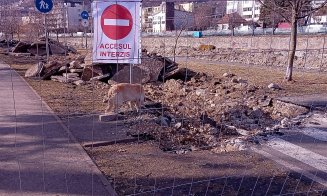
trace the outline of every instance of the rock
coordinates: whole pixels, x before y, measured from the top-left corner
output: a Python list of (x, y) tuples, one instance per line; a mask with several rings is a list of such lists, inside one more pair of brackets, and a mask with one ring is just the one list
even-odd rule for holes
[(81, 76), (82, 80), (87, 81), (88, 81), (92, 78), (100, 75), (104, 75), (103, 74), (101, 67), (97, 65), (90, 65), (86, 66), (83, 70), (82, 77)]
[(106, 75), (102, 75), (91, 78), (90, 81), (93, 81), (97, 80), (103, 82), (105, 82), (106, 83), (111, 76), (111, 74), (104, 74)]
[(51, 76), (57, 74), (59, 70), (62, 66), (62, 63), (55, 61), (50, 61), (49, 63), (45, 65), (44, 73), (42, 77), (43, 80), (49, 79)]
[(75, 78), (79, 77), (79, 74), (77, 73), (63, 73), (62, 76), (66, 78)]
[(58, 70), (58, 74), (60, 74), (68, 72), (69, 70), (67, 66), (63, 66), (59, 68), (61, 69)]
[(78, 52), (74, 47), (70, 46), (68, 46), (67, 50), (69, 51), (67, 52), (73, 52), (71, 53), (76, 54)]
[(272, 83), (268, 85), (268, 88), (271, 89), (276, 90), (280, 90), (281, 89), (280, 86), (274, 83)]
[(236, 75), (233, 74), (231, 73), (224, 73), (223, 76), (224, 77), (230, 78)]
[(9, 53), (10, 56), (21, 57), (27, 57), (31, 56), (31, 53)]
[(282, 128), (288, 128), (290, 124), (289, 121), (289, 119), (287, 118), (283, 118), (285, 119), (282, 119), (280, 123)]
[(288, 103), (277, 100), (273, 105), (274, 109), (273, 113), (279, 113), (283, 116), (288, 118), (292, 118), (296, 117), (300, 115), (307, 114), (309, 111), (309, 109), (304, 107), (300, 106), (290, 103)]
[(176, 150), (175, 153), (179, 155), (182, 154), (187, 154), (185, 153), (189, 152), (189, 150), (183, 149), (179, 150)]
[(99, 121), (103, 122), (114, 121), (121, 119), (122, 117), (121, 115), (111, 112), (101, 115), (99, 115)]
[(263, 108), (264, 107), (272, 106), (272, 98), (268, 98), (260, 102), (260, 104)]
[(67, 51), (64, 47), (62, 47), (59, 45), (49, 43), (50, 54), (55, 55), (64, 55), (68, 52)]
[(69, 68), (72, 69), (80, 69), (83, 67), (81, 67), (79, 62), (77, 61), (73, 61), (69, 63)]
[(236, 130), (237, 132), (238, 133), (243, 136), (247, 136), (250, 135), (250, 132), (244, 129), (237, 128)]
[(42, 71), (43, 71), (44, 67), (44, 64), (41, 62), (40, 62), (35, 65), (29, 68), (25, 73), (25, 77), (36, 77), (40, 76)]
[(54, 81), (60, 82), (63, 83), (70, 83), (80, 80), (79, 78), (68, 78), (61, 76), (51, 76), (51, 80)]
[(205, 91), (206, 93), (205, 89), (197, 89), (195, 93), (197, 96), (201, 96), (205, 95)]
[(69, 71), (72, 73), (83, 73), (84, 69), (70, 69)]
[[(113, 81), (119, 83), (129, 83), (138, 84), (142, 83), (142, 84), (146, 83), (150, 81), (150, 77), (149, 72), (137, 66), (132, 66), (132, 70), (130, 70), (130, 66), (125, 66), (122, 70), (118, 71), (111, 79)], [(130, 72), (132, 72), (132, 76), (130, 78)]]
[(238, 83), (247, 84), (248, 82), (248, 81), (241, 78), (239, 78), (237, 79)]
[(170, 120), (166, 117), (161, 116), (161, 118), (160, 116), (158, 120), (159, 120), (157, 123), (162, 126), (167, 127), (169, 127), (170, 123)]
[(177, 123), (173, 126), (177, 129), (180, 129), (182, 127), (182, 123), (180, 121), (179, 123)]
[(78, 86), (80, 86), (86, 84), (86, 82), (82, 80), (79, 80), (75, 81), (72, 83)]

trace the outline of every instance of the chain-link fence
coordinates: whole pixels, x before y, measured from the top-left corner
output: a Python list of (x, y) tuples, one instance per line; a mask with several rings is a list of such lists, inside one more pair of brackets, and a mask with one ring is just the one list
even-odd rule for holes
[[(31, 38), (38, 33), (43, 34), (43, 29), (23, 34), (19, 43), (12, 43), (7, 35), (2, 42), (2, 62), (0, 71), (2, 80), (1, 106), (0, 151), (3, 156), (0, 160), (0, 193), (4, 195), (18, 194), (33, 195), (258, 195), (326, 195), (327, 179), (326, 136), (327, 124), (327, 87), (325, 43), (326, 37), (322, 24), (315, 33), (298, 36), (294, 65), (293, 79), (290, 83), (283, 80), (290, 55), (290, 34), (280, 35), (274, 27), (282, 28), (285, 22), (273, 13), (260, 16), (260, 4), (253, 1), (220, 1), (179, 3), (152, 1), (143, 3), (141, 20), (143, 32), (141, 38), (142, 53), (140, 64), (104, 63), (92, 63), (93, 28), (82, 33), (70, 33), (63, 24), (58, 25), (48, 16), (50, 36), (50, 55), (47, 62), (45, 48), (45, 39)], [(68, 19), (67, 7), (60, 5), (56, 11), (63, 23)], [(269, 30), (264, 30), (261, 20), (270, 25)], [(167, 9), (173, 9), (173, 15), (165, 16)], [(27, 83), (23, 82), (19, 75), (23, 76)], [(38, 20), (44, 21), (43, 14)], [(11, 71), (6, 64), (16, 71)]]

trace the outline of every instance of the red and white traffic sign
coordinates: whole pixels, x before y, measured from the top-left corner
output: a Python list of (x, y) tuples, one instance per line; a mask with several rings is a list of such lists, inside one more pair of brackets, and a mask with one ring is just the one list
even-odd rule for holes
[(141, 53), (140, 42), (140, 10), (141, 4), (140, 0), (104, 0), (100, 1), (94, 1), (93, 4), (94, 32), (93, 51), (93, 62), (106, 63), (124, 63), (137, 64), (141, 63), (140, 57)]
[(101, 24), (102, 30), (105, 35), (111, 39), (116, 40), (122, 39), (126, 37), (131, 32), (133, 25), (133, 18), (131, 14), (127, 8), (123, 6), (118, 4), (114, 4), (106, 8), (102, 14), (101, 19)]

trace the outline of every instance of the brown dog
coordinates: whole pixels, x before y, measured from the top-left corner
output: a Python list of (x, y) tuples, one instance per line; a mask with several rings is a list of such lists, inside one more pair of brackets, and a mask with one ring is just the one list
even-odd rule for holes
[(142, 86), (143, 85), (137, 84), (121, 83), (119, 84), (114, 85), (109, 89), (108, 93), (108, 97), (107, 95), (103, 100), (104, 103), (108, 102), (108, 105), (106, 109), (105, 113), (114, 112), (112, 111), (117, 112), (117, 111), (122, 104), (128, 102), (130, 107), (133, 108), (133, 106), (136, 108), (137, 112), (142, 105), (144, 105), (144, 99), (145, 97), (144, 90)]

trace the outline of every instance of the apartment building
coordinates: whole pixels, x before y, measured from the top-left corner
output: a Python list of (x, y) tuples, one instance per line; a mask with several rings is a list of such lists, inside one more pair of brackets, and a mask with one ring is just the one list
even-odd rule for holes
[(260, 3), (259, 3), (254, 0), (244, 0), (246, 1), (235, 0), (229, 1), (231, 0), (227, 1), (226, 13), (229, 14), (234, 13), (236, 12), (246, 20), (248, 21), (252, 21), (256, 22), (259, 20), (260, 12), (260, 7), (261, 7)]

